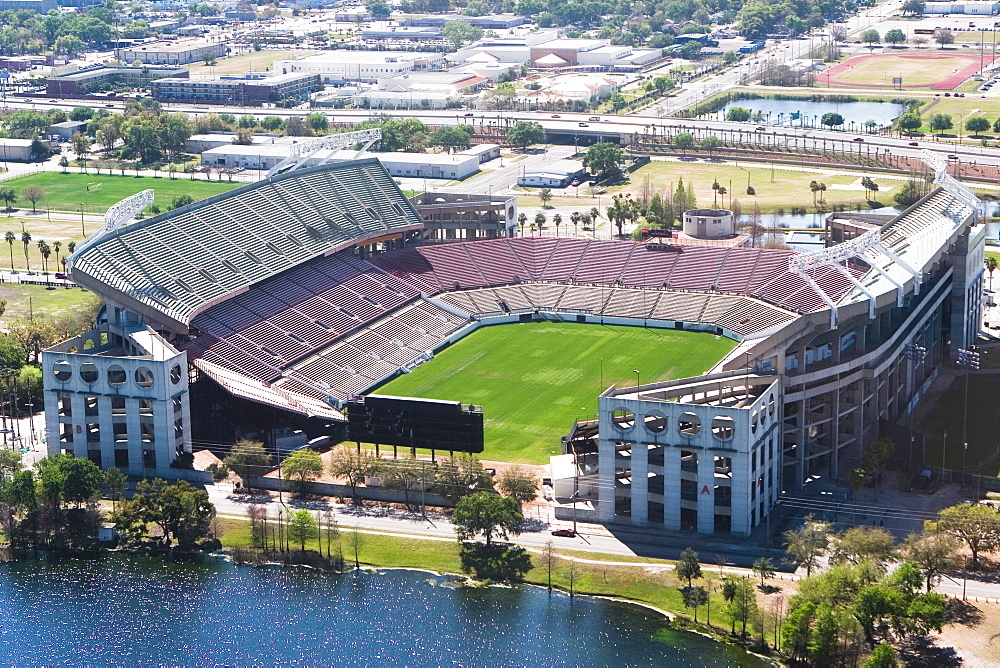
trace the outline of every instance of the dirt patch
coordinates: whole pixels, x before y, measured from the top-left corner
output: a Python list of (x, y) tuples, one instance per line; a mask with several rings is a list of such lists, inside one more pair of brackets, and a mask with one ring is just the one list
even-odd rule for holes
[(963, 659), (963, 665), (975, 668), (995, 667), (1000, 665), (1000, 604), (977, 602), (967, 602), (954, 608), (956, 614), (954, 623), (945, 626), (941, 634), (937, 634), (940, 645), (953, 647)]

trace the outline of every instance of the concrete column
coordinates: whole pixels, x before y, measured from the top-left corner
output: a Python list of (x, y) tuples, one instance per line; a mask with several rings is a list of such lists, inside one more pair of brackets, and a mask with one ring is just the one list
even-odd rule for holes
[(597, 508), (598, 519), (602, 522), (612, 522), (615, 518), (615, 494), (616, 490), (615, 465), (615, 446), (614, 441), (601, 438), (598, 446), (599, 462), (599, 494)]
[[(751, 468), (751, 457), (746, 453), (732, 458), (731, 493), (731, 533), (739, 535), (747, 535), (750, 531), (750, 512), (753, 506), (751, 499), (751, 488), (756, 483), (756, 479)], [(761, 448), (757, 455), (762, 456), (766, 448)], [(748, 454), (754, 446), (751, 444)]]
[(714, 456), (711, 451), (700, 449), (698, 453), (697, 488), (697, 507), (698, 511), (697, 524), (697, 533), (708, 534), (714, 533), (715, 496), (714, 491)]
[(142, 451), (141, 419), (138, 399), (129, 397), (126, 401), (126, 418), (128, 433), (127, 447), (129, 459), (128, 473), (135, 475), (142, 475), (141, 457)]
[(831, 436), (832, 453), (831, 454), (831, 475), (834, 479), (839, 478), (840, 419), (841, 406), (840, 402), (841, 394), (840, 388), (836, 388), (830, 394), (830, 398), (832, 414), (831, 427), (832, 431)]
[(644, 526), (648, 524), (648, 473), (649, 469), (648, 460), (648, 447), (644, 442), (633, 443), (631, 462), (631, 476), (632, 480), (631, 491), (631, 519), (633, 525)]
[(681, 493), (681, 476), (680, 457), (681, 449), (677, 447), (664, 447), (664, 495), (664, 525), (666, 529), (675, 531), (681, 529), (681, 515), (680, 511)]

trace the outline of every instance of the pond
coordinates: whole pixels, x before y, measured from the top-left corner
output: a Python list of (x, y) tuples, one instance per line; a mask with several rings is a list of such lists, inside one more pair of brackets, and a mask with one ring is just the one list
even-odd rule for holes
[[(905, 112), (905, 106), (888, 102), (863, 101), (842, 103), (828, 102), (816, 102), (804, 100), (781, 100), (766, 98), (734, 101), (718, 112), (708, 115), (709, 118), (723, 120), (729, 108), (735, 106), (747, 108), (754, 114), (760, 114), (758, 121), (756, 116), (753, 122), (765, 125), (804, 127), (821, 127), (820, 119), (827, 111), (841, 114), (845, 121), (841, 129), (856, 132), (864, 132), (867, 120), (874, 120), (878, 127), (888, 127), (897, 116)], [(793, 113), (799, 113), (799, 119), (791, 119)]]
[(763, 666), (768, 664), (740, 649), (668, 627), (661, 615), (642, 607), (605, 600), (562, 595), (533, 587), (455, 588), (453, 579), (416, 571), (354, 572), (336, 575), (295, 568), (236, 566), (220, 560), (196, 564), (178, 564), (143, 558), (112, 557), (96, 561), (24, 562), (0, 565), (0, 658), (4, 663), (24, 665), (109, 664), (245, 665), (249, 664), (388, 665), (620, 665), (690, 667)]

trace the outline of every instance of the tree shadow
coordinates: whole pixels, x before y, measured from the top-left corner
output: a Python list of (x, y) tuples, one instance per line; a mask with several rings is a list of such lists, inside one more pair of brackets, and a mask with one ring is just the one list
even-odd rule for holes
[(463, 543), (460, 552), (461, 563), (463, 572), (472, 574), (476, 579), (506, 582), (517, 582), (522, 580), (532, 567), (530, 554), (524, 549), (518, 546), (500, 545), (488, 545), (477, 543)]
[(963, 662), (961, 658), (953, 647), (944, 647), (937, 645), (933, 638), (926, 636), (912, 636), (903, 640), (898, 647), (899, 658), (903, 661), (908, 668), (949, 668), (961, 666)]
[(762, 592), (763, 594), (768, 595), (774, 594), (782, 591), (780, 587), (774, 585), (768, 584), (757, 585), (758, 590)]
[(947, 616), (949, 623), (961, 624), (962, 626), (973, 627), (977, 626), (983, 621), (983, 613), (974, 605), (968, 602), (957, 599), (949, 598), (947, 604)]

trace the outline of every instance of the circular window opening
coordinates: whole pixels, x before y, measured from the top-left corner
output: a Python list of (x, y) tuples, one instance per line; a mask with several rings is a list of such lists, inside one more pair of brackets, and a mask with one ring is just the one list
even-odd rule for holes
[(172, 384), (178, 384), (181, 379), (181, 368), (179, 364), (172, 365), (170, 372), (170, 377)]
[(612, 415), (612, 420), (615, 426), (623, 430), (631, 429), (635, 423), (635, 416), (632, 411), (625, 409), (616, 409)]
[(72, 367), (66, 360), (61, 360), (53, 363), (53, 373), (56, 379), (61, 382), (67, 382), (72, 376)]
[(152, 386), (154, 382), (153, 372), (149, 369), (145, 367), (140, 367), (135, 372), (135, 380), (136, 384), (143, 388), (148, 388)]
[(659, 433), (664, 431), (667, 425), (667, 419), (662, 415), (654, 413), (644, 416), (644, 427), (650, 432), (655, 433)]
[(124, 385), (127, 379), (127, 375), (126, 372), (122, 366), (115, 364), (108, 368), (107, 373), (108, 381), (110, 385), (117, 387)]
[(775, 410), (775, 401), (773, 393), (769, 399), (769, 410), (768, 410), (770, 417), (774, 418)]
[(712, 432), (715, 437), (720, 440), (727, 441), (733, 438), (735, 431), (735, 422), (731, 417), (723, 416), (715, 416), (712, 421)]
[(99, 374), (97, 367), (92, 363), (87, 362), (81, 365), (79, 371), (80, 377), (85, 383), (92, 384), (98, 380)]
[(678, 429), (681, 435), (692, 437), (698, 435), (701, 429), (701, 419), (697, 414), (690, 412), (685, 412), (680, 415), (678, 419)]
[(752, 433), (756, 433), (757, 428), (759, 419), (763, 419), (763, 413), (766, 411), (761, 411), (759, 412), (755, 410), (752, 414), (751, 421), (751, 429)]

